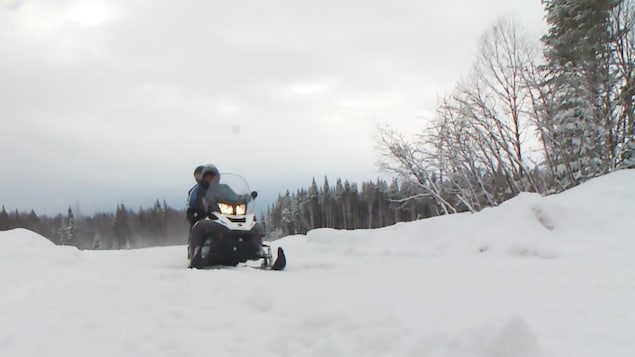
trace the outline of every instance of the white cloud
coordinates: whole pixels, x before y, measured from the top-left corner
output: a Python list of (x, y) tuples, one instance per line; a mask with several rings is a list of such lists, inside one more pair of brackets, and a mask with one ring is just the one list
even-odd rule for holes
[(113, 19), (114, 16), (112, 8), (104, 1), (94, 0), (81, 0), (73, 4), (66, 13), (65, 17), (67, 20), (82, 26), (94, 26), (101, 25)]
[[(288, 0), (215, 2), (206, 1), (72, 0), (25, 0), (0, 7), (0, 96), (4, 100), (0, 110), (0, 153), (4, 167), (0, 185), (1, 204), (22, 209), (57, 210), (60, 203), (93, 197), (94, 208), (110, 207), (121, 200), (149, 198), (149, 202), (130, 202), (130, 206), (150, 203), (154, 197), (167, 198), (171, 204), (181, 205), (194, 165), (215, 161), (223, 171), (242, 172), (267, 198), (284, 189), (307, 185), (312, 177), (341, 176), (352, 179), (373, 178), (376, 174), (374, 144), (375, 126), (382, 122), (404, 130), (419, 130), (425, 122), (418, 114), (433, 112), (437, 94), (448, 90), (471, 64), (479, 36), (499, 15), (514, 14), (536, 34), (543, 28), (540, 4), (534, 0), (442, 1), (292, 1)], [(24, 197), (18, 187), (38, 187), (42, 184), (32, 167), (48, 168), (47, 185), (55, 187), (53, 198)], [(93, 190), (110, 192), (97, 196)], [(92, 206), (81, 204), (87, 212)]]
[(329, 90), (333, 89), (335, 85), (334, 81), (329, 82), (325, 81), (315, 81), (311, 82), (297, 83), (288, 86), (285, 91), (288, 95), (292, 96), (307, 97), (313, 97), (329, 92)]

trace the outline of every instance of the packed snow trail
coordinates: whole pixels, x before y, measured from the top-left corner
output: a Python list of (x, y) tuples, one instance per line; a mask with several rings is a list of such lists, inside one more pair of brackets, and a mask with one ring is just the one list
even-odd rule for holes
[(635, 210), (635, 171), (623, 171), (595, 180), (563, 194), (544, 198), (526, 193), (500, 206), (475, 214), (447, 216), (380, 229), (348, 232), (319, 230), (275, 242), (285, 248), (290, 263), (285, 272), (270, 272), (244, 268), (191, 271), (187, 267), (185, 246), (122, 251), (80, 251), (67, 247), (58, 247), (26, 229), (0, 233), (0, 356), (224, 356), (630, 356), (635, 356), (635, 258), (635, 237), (632, 217)]

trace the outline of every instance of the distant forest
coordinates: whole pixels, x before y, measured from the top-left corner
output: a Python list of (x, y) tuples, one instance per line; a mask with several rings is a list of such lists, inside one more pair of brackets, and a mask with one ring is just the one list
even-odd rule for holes
[[(360, 185), (338, 178), (332, 187), (326, 177), (319, 188), (314, 179), (309, 189), (301, 189), (293, 193), (286, 192), (277, 199), (259, 219), (265, 223), (268, 241), (292, 234), (306, 234), (310, 229), (326, 227), (341, 229), (376, 228), (391, 225), (397, 222), (426, 218), (440, 214), (434, 200), (424, 197), (414, 198), (422, 191), (415, 185), (407, 182), (400, 184), (394, 179), (390, 184), (383, 180), (364, 182)], [(114, 212), (93, 214), (92, 216), (76, 215), (69, 206), (66, 213), (54, 216), (38, 215), (33, 209), (29, 212), (7, 211), (3, 205), (0, 214), (0, 231), (18, 228), (26, 228), (42, 235), (58, 245), (71, 245), (83, 249), (121, 249), (186, 244), (188, 227), (184, 210), (175, 210), (162, 201), (157, 200), (151, 208), (128, 209), (123, 203), (118, 204)]]
[(185, 244), (187, 237), (188, 225), (186, 221), (184, 211), (175, 210), (167, 206), (166, 202), (157, 200), (151, 208), (146, 209), (142, 207), (135, 211), (127, 208), (123, 203), (118, 204), (114, 213), (97, 213), (91, 216), (75, 216), (71, 207), (68, 208), (66, 215), (59, 214), (52, 217), (44, 215), (38, 216), (34, 210), (27, 212), (20, 212), (16, 210), (9, 213), (3, 205), (0, 214), (0, 231), (18, 228), (26, 228), (42, 235), (58, 245), (71, 245), (83, 249), (114, 249), (137, 248), (153, 246)]
[(309, 230), (318, 228), (353, 229), (378, 228), (404, 221), (410, 221), (439, 215), (438, 207), (432, 198), (421, 195), (423, 191), (418, 185), (406, 181), (400, 184), (395, 178), (390, 184), (383, 180), (363, 182), (361, 188), (355, 183), (351, 183), (347, 180), (337, 179), (333, 187), (325, 176), (323, 185), (318, 186), (314, 178), (309, 187), (298, 190), (292, 193), (288, 191), (277, 198), (276, 202), (268, 208), (266, 219), (269, 240), (292, 234), (306, 234)]

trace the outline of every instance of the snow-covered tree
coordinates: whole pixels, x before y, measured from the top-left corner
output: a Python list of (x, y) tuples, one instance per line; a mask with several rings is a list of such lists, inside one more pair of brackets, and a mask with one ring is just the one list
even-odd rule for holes
[(612, 62), (616, 68), (618, 80), (617, 97), (618, 106), (616, 112), (616, 127), (615, 131), (616, 157), (623, 167), (631, 168), (635, 166), (635, 108), (633, 104), (635, 97), (635, 0), (622, 0), (613, 10), (611, 16), (611, 37), (613, 41)]
[(612, 17), (615, 10), (622, 8), (624, 0), (599, 0), (589, 1), (567, 0), (544, 0), (547, 22), (549, 26), (548, 34), (543, 37), (545, 47), (546, 67), (552, 90), (550, 94), (553, 115), (551, 117), (553, 131), (550, 144), (557, 152), (555, 165), (557, 178), (564, 187), (573, 186), (589, 178), (609, 172), (619, 164), (619, 141), (616, 124), (618, 120), (615, 114), (620, 102), (618, 98), (620, 85), (619, 70), (615, 65), (614, 54), (617, 37), (612, 33), (613, 23)]
[(78, 241), (78, 230), (76, 226), (75, 218), (72, 209), (69, 205), (68, 209), (66, 219), (63, 219), (61, 227), (58, 231), (58, 241), (60, 245), (77, 245)]

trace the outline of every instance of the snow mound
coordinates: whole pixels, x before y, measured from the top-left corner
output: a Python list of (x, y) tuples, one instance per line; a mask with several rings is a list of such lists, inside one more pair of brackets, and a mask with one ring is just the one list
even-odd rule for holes
[(7, 266), (13, 269), (27, 265), (33, 266), (34, 265), (52, 267), (77, 263), (81, 258), (80, 252), (74, 247), (59, 247), (46, 238), (36, 233), (26, 229), (16, 229), (0, 232), (0, 269)]
[[(476, 255), (498, 255), (552, 259), (564, 256), (579, 255), (598, 256), (597, 252), (617, 252), (618, 256), (629, 260), (628, 247), (634, 248), (631, 236), (633, 231), (632, 223), (635, 207), (635, 170), (623, 170), (596, 179), (561, 194), (545, 197), (532, 193), (523, 193), (497, 207), (489, 208), (475, 214), (467, 213), (438, 217), (376, 229), (348, 231), (339, 231), (331, 229), (317, 229), (309, 232), (306, 236), (295, 236), (282, 239), (279, 244), (300, 250), (317, 250), (325, 254), (342, 254), (354, 256), (380, 256), (428, 257)], [(298, 240), (309, 244), (297, 244)], [(608, 254), (613, 260), (616, 255)]]

